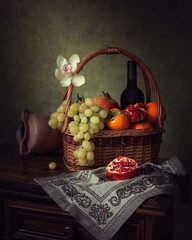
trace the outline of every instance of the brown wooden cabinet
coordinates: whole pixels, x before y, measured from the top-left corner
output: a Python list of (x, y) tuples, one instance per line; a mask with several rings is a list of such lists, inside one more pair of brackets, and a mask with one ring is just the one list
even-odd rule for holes
[[(23, 158), (17, 153), (17, 147), (13, 146), (1, 145), (0, 156), (0, 216), (1, 220), (0, 229), (0, 239), (6, 240), (10, 239), (43, 240), (75, 239), (82, 240), (94, 239), (91, 234), (86, 231), (68, 212), (62, 210), (46, 193), (38, 184), (32, 180), (36, 177), (43, 177), (56, 175), (65, 171), (62, 161), (62, 154), (54, 154), (34, 156)], [(144, 202), (127, 221), (117, 233), (112, 240), (146, 240), (171, 239), (171, 224), (170, 220), (171, 208), (171, 197), (164, 195), (151, 198)], [(57, 170), (48, 170), (48, 163), (51, 161), (56, 161), (59, 167)]]

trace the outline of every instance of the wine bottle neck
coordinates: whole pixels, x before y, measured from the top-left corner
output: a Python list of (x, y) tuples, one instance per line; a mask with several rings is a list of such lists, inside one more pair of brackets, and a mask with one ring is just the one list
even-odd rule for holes
[(127, 64), (127, 87), (130, 88), (137, 88), (137, 67), (135, 62), (133, 61), (128, 61)]

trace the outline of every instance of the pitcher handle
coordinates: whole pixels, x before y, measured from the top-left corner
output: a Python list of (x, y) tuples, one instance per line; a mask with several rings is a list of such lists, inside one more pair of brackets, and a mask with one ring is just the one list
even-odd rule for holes
[(26, 109), (22, 111), (21, 118), (18, 124), (16, 131), (16, 138), (19, 145), (19, 153), (22, 155), (27, 155), (31, 153), (27, 146), (27, 139), (29, 130), (28, 129), (27, 121), (31, 113), (31, 111), (27, 109)]

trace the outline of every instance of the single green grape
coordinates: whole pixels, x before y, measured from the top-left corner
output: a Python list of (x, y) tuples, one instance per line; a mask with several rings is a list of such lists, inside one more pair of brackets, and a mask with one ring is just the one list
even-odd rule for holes
[(88, 122), (88, 118), (84, 115), (85, 116), (81, 116), (81, 123), (87, 123)]
[(87, 153), (85, 149), (80, 147), (77, 152), (77, 158), (80, 159), (84, 159), (86, 157), (86, 153)]
[(99, 112), (99, 116), (102, 118), (107, 118), (108, 114), (108, 111), (105, 109), (100, 109)]
[(73, 134), (73, 135), (78, 133), (79, 131), (79, 126), (73, 126), (69, 128), (70, 133)]
[(57, 127), (58, 122), (56, 118), (52, 118), (48, 121), (48, 125), (53, 129), (56, 129)]
[(57, 117), (59, 113), (60, 112), (55, 112), (51, 114), (50, 117), (51, 118), (57, 118)]
[(94, 105), (94, 101), (90, 98), (87, 98), (86, 97), (85, 102), (88, 107), (92, 107)]
[(78, 112), (79, 110), (79, 108), (80, 104), (78, 103), (73, 103), (72, 105), (71, 103), (70, 109), (71, 111)]
[(84, 113), (85, 111), (88, 107), (85, 103), (81, 103), (79, 107), (79, 111), (80, 113)]
[(93, 115), (93, 111), (92, 110), (88, 108), (89, 109), (86, 109), (84, 113), (86, 117), (91, 117)]
[(88, 151), (86, 155), (86, 159), (89, 161), (92, 161), (94, 158), (94, 152), (92, 151)]
[(88, 131), (93, 138), (95, 131), (93, 127), (89, 126), (89, 130)]
[(92, 148), (92, 143), (91, 145), (90, 141), (87, 140), (83, 140), (82, 145), (83, 149), (87, 150), (85, 151), (90, 151)]
[(50, 162), (48, 165), (49, 169), (52, 170), (56, 169), (57, 167), (57, 166), (56, 162)]
[(76, 126), (80, 125), (77, 123), (79, 122), (73, 121), (71, 121), (68, 125), (69, 128)]
[(69, 110), (67, 114), (68, 117), (73, 118), (77, 113), (77, 112), (70, 109)]
[(99, 131), (99, 126), (96, 124), (91, 123), (90, 125), (90, 129), (91, 127), (94, 131), (94, 133), (98, 133)]
[(76, 122), (80, 122), (81, 120), (79, 115), (74, 115), (73, 120)]
[(89, 127), (90, 126), (86, 123), (82, 123), (79, 127), (79, 130), (84, 133), (88, 131)]
[(76, 134), (75, 136), (74, 134), (73, 139), (75, 142), (79, 142), (81, 139), (80, 140)]
[(100, 122), (100, 118), (97, 116), (93, 116), (90, 118), (90, 122), (93, 124), (98, 124)]
[(84, 135), (84, 139), (86, 140), (90, 140), (91, 136), (92, 135), (88, 132), (85, 132)]
[(100, 108), (98, 105), (94, 104), (94, 105), (90, 107), (91, 110), (95, 112), (97, 112), (101, 109)]
[(65, 114), (63, 112), (59, 112), (61, 113), (58, 113), (57, 118), (58, 123), (59, 122), (63, 122), (65, 119)]
[(80, 140), (84, 138), (84, 133), (81, 131), (79, 131), (76, 136), (76, 138), (78, 138)]
[(85, 166), (87, 162), (85, 158), (82, 159), (81, 157), (79, 160), (78, 158), (78, 165), (81, 166)]
[(66, 109), (66, 106), (65, 105), (61, 105), (57, 108), (57, 112), (59, 112), (64, 113)]

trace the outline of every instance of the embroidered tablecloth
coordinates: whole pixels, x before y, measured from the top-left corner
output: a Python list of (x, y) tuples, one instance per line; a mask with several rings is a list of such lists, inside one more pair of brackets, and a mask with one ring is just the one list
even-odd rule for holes
[(110, 240), (120, 228), (140, 205), (147, 199), (150, 197), (161, 194), (178, 194), (179, 189), (175, 180), (174, 175), (181, 176), (187, 174), (186, 173), (181, 163), (177, 157), (172, 157), (160, 165), (149, 163), (145, 163), (138, 176), (131, 179), (119, 181), (109, 181), (106, 176), (104, 166), (93, 170), (83, 170), (71, 173), (64, 173), (60, 175), (51, 177), (34, 179), (62, 209), (69, 212), (78, 222), (98, 240)]

